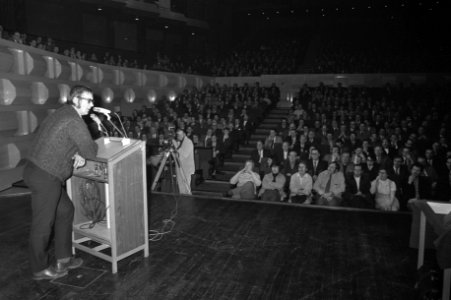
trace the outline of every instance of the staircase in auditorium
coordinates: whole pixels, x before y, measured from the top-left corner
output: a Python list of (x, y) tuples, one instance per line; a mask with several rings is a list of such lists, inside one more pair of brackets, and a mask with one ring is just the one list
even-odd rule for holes
[(239, 144), (239, 150), (234, 152), (231, 158), (225, 158), (224, 165), (220, 170), (222, 174), (217, 174), (214, 179), (207, 179), (203, 182), (195, 187), (192, 191), (193, 195), (209, 196), (214, 197), (224, 197), (224, 195), (231, 187), (229, 180), (235, 173), (244, 167), (245, 160), (250, 159), (251, 153), (256, 147), (257, 140), (264, 140), (269, 134), (270, 129), (274, 129), (280, 124), (282, 119), (287, 117), (290, 111), (290, 108), (274, 108), (267, 114), (265, 118), (258, 126), (253, 134), (252, 134), (248, 145)]

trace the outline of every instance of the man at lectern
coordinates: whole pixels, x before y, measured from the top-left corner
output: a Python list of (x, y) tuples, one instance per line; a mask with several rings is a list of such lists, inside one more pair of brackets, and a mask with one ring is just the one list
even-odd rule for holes
[[(87, 115), (93, 106), (93, 94), (90, 88), (82, 86), (74, 86), (70, 92), (67, 104), (58, 109), (44, 120), (39, 126), (29, 154), (24, 172), (24, 180), (32, 192), (32, 219), (30, 237), (30, 261), (34, 280), (54, 279), (67, 275), (68, 270), (82, 266), (83, 259), (72, 257), (72, 230), (74, 214), (74, 207), (63, 185), (72, 174), (74, 168), (82, 167), (85, 163), (85, 158), (93, 158), (97, 155), (98, 146), (92, 139), (86, 124), (81, 117)], [(50, 266), (48, 248), (52, 231), (54, 231), (56, 264)]]
[(191, 176), (195, 173), (194, 152), (194, 147), (192, 141), (187, 137), (182, 129), (178, 129), (176, 132), (176, 139), (173, 140), (173, 144), (178, 154), (178, 158), (180, 165), (176, 168), (177, 180), (180, 194), (191, 194)]

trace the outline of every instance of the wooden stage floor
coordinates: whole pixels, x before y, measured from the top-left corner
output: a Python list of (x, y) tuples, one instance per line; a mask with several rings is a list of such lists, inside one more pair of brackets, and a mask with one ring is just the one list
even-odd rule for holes
[[(416, 251), (408, 248), (410, 218), (408, 214), (326, 209), (298, 206), (182, 197), (177, 200), (171, 196), (155, 194), (150, 197), (150, 211), (151, 229), (160, 228), (163, 219), (168, 218), (178, 200), (178, 209), (173, 230), (159, 241), (150, 242), (150, 256), (145, 260), (141, 252), (121, 261), (118, 274), (112, 275), (109, 263), (81, 252), (77, 252), (85, 261), (83, 268), (71, 271), (68, 278), (58, 283), (50, 282), (35, 282), (31, 279), (27, 255), (27, 242), (30, 220), (30, 199), (28, 195), (0, 198), (0, 299), (157, 299), (194, 299), (359, 299), (412, 299), (415, 277)], [(74, 287), (75, 282), (82, 287)]]

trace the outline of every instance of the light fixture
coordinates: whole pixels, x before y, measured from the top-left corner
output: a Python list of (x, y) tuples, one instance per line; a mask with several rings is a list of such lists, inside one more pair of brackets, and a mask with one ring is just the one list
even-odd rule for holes
[(103, 10), (100, 6), (99, 8), (98, 6), (97, 11), (102, 11)]
[(167, 29), (170, 27), (167, 25), (165, 25), (164, 28)]
[(139, 17), (135, 17), (135, 21), (139, 21), (140, 20)]
[(192, 32), (191, 35), (194, 36), (195, 34), (195, 32)]

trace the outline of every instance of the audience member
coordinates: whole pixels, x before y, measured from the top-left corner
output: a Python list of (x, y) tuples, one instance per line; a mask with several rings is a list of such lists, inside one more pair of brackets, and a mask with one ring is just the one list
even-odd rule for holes
[(379, 174), (376, 179), (371, 182), (371, 187), (370, 192), (374, 195), (375, 199), (375, 208), (380, 210), (389, 211), (395, 211), (399, 210), (400, 206), (399, 201), (395, 195), (397, 189), (396, 184), (392, 180), (388, 179), (388, 175), (385, 168), (379, 168)]
[(331, 162), (326, 170), (320, 173), (317, 179), (314, 184), (313, 188), (316, 194), (316, 204), (320, 205), (331, 206), (340, 206), (342, 198), (342, 194), (345, 190), (345, 180), (343, 174), (340, 170), (339, 164), (335, 162)]
[(371, 182), (369, 179), (368, 175), (363, 173), (363, 169), (361, 164), (355, 164), (354, 169), (352, 174), (348, 174), (345, 179), (345, 183), (346, 187), (343, 196), (343, 205), (351, 207), (371, 209), (375, 207), (373, 199), (370, 193)]
[(312, 178), (307, 172), (307, 168), (305, 162), (300, 162), (298, 165), (298, 172), (292, 175), (290, 179), (289, 189), (290, 193), (289, 200), (290, 203), (301, 203), (310, 204), (312, 200), (312, 187), (313, 183)]
[(256, 199), (256, 193), (257, 187), (261, 186), (261, 182), (259, 174), (253, 171), (254, 166), (254, 162), (251, 160), (247, 160), (243, 169), (237, 172), (230, 180), (230, 184), (237, 186), (228, 192), (228, 195), (235, 199)]
[(259, 197), (264, 201), (281, 201), (286, 198), (286, 194), (285, 194), (284, 190), (286, 179), (284, 175), (280, 171), (279, 165), (273, 163), (271, 167), (271, 171), (263, 176), (262, 186), (259, 192)]

